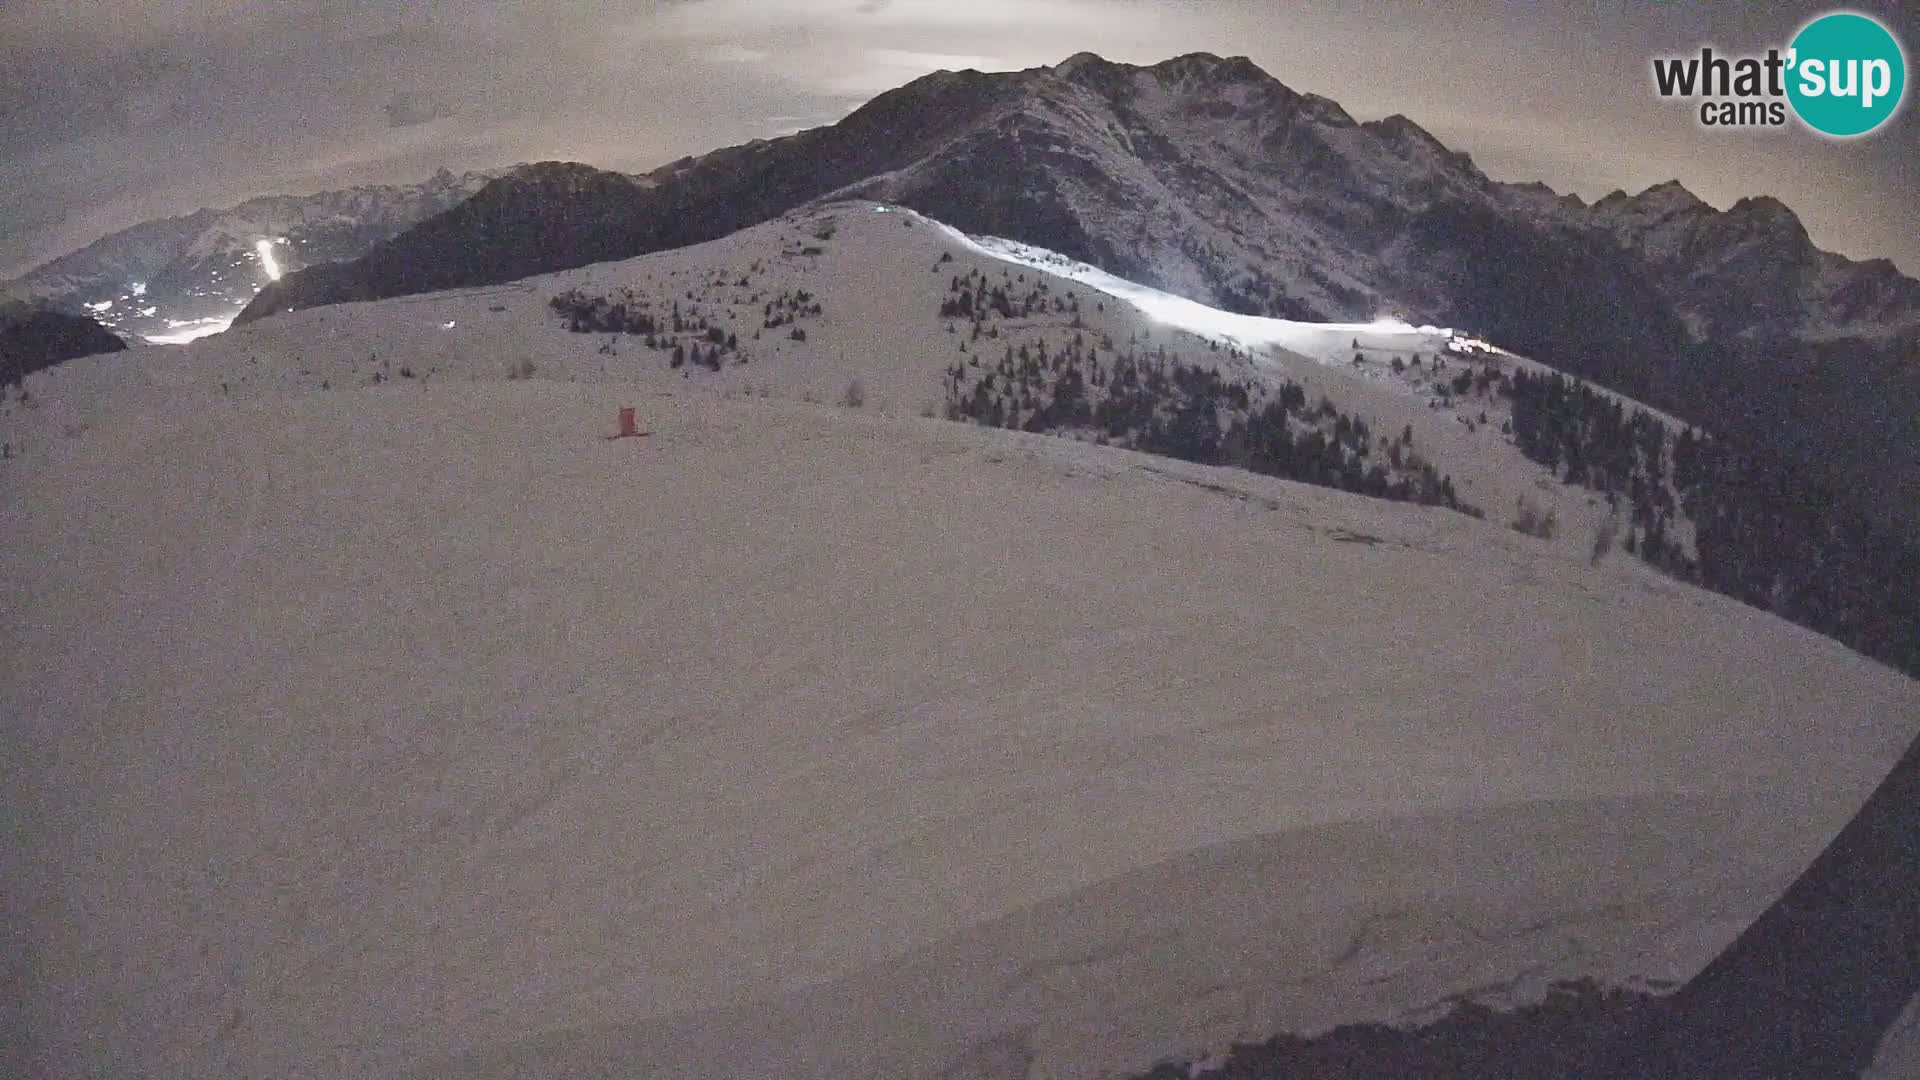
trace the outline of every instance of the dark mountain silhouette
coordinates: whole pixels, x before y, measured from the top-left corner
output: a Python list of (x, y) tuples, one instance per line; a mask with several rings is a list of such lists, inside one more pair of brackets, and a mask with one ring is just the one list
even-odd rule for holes
[(11, 386), (34, 372), (77, 357), (127, 349), (126, 343), (92, 319), (22, 304), (0, 305), (0, 386)]
[(768, 219), (836, 188), (933, 152), (944, 139), (943, 129), (968, 123), (1010, 90), (981, 74), (934, 76), (881, 96), (833, 127), (813, 130), (772, 142), (759, 141), (672, 163), (641, 178), (606, 172), (579, 164), (548, 162), (525, 167), (484, 187), (470, 200), (348, 263), (295, 273), (263, 291), (235, 320), (241, 324), (280, 310), (491, 283), (706, 241)]

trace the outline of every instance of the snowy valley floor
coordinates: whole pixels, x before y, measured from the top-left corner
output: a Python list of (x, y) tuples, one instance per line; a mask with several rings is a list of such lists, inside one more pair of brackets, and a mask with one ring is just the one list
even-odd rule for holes
[[(1573, 976), (1657, 989), (1686, 979), (1806, 866), (1920, 728), (1920, 685), (1799, 628), (1616, 559), (1600, 566), (1487, 522), (1075, 443), (820, 405), (537, 381), (392, 385), (229, 398), (194, 390), (102, 392), (85, 424), (0, 467), (5, 812), (17, 824), (0, 879), (22, 946), (9, 951), (24, 1029), (9, 1075), (280, 1076), (1089, 1076), (1352, 1020), (1432, 1018), (1459, 995), (1510, 1004)], [(649, 438), (605, 442), (619, 404), (637, 405)]]

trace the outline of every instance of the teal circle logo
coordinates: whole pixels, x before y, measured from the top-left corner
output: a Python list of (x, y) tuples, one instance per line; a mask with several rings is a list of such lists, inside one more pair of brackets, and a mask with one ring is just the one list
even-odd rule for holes
[(1881, 126), (1897, 112), (1905, 92), (1906, 60), (1900, 42), (1876, 20), (1853, 12), (1839, 12), (1821, 16), (1803, 27), (1790, 45), (1787, 96), (1800, 119), (1820, 133), (1843, 138), (1865, 134)]

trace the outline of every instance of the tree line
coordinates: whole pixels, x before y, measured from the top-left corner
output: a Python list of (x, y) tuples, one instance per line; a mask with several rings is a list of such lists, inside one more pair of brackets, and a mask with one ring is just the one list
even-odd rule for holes
[(1453, 482), (1413, 450), (1410, 426), (1395, 438), (1377, 437), (1365, 420), (1343, 413), (1326, 397), (1310, 403), (1304, 387), (1290, 380), (1271, 388), (1227, 378), (1212, 366), (1190, 363), (1165, 349), (1117, 351), (1109, 340), (1092, 344), (1077, 331), (1067, 346), (1050, 351), (1044, 340), (1007, 347), (997, 361), (985, 362), (977, 352), (949, 367), (945, 376), (947, 417), (989, 426), (1060, 435), (1090, 435), (1098, 441), (1202, 464), (1227, 466), (1384, 499), (1440, 506), (1481, 518), (1483, 511), (1461, 500)]
[[(1517, 371), (1502, 389), (1512, 396), (1515, 443), (1527, 457), (1549, 468), (1567, 483), (1588, 487), (1632, 508), (1626, 549), (1671, 574), (1814, 630), (1912, 675), (1920, 676), (1920, 547), (1895, 524), (1861, 506), (1847, 491), (1757, 444), (1713, 438), (1688, 426), (1669, 442), (1666, 425), (1642, 409), (1628, 413), (1618, 400), (1559, 374), (1533, 375)], [(1694, 523), (1694, 556), (1673, 539), (1672, 527), (1679, 512)]]

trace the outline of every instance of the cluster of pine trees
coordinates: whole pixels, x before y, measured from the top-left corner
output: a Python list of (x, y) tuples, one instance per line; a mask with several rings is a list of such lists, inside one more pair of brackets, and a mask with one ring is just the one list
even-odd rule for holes
[[(1920, 677), (1920, 545), (1842, 491), (1811, 477), (1784, 457), (1749, 445), (1683, 430), (1668, 453), (1665, 425), (1642, 409), (1628, 414), (1618, 401), (1558, 374), (1530, 376), (1521, 371), (1511, 378), (1514, 435), (1521, 451), (1566, 480), (1630, 504), (1632, 525), (1623, 546), (1661, 569), (1836, 639), (1866, 655)], [(1694, 523), (1696, 558), (1690, 559), (1670, 537), (1675, 514), (1682, 511)]]
[[(676, 370), (690, 364), (719, 372), (728, 354), (738, 352), (738, 337), (699, 312), (697, 306), (685, 312), (676, 300), (666, 314), (654, 315), (647, 300), (635, 297), (630, 290), (622, 290), (619, 298), (591, 297), (576, 289), (571, 289), (552, 298), (549, 306), (566, 317), (570, 332), (620, 334), (642, 337), (645, 348), (669, 353), (668, 365)], [(611, 352), (611, 344), (601, 351)]]
[(795, 323), (803, 317), (817, 317), (823, 314), (822, 306), (815, 296), (805, 289), (791, 292), (783, 292), (780, 296), (766, 302), (763, 308), (763, 329), (772, 329)]
[(966, 275), (952, 275), (948, 296), (938, 309), (942, 319), (956, 320), (963, 319), (974, 321), (974, 337), (980, 337), (984, 325), (990, 317), (996, 315), (1003, 320), (1034, 317), (1049, 314), (1069, 316), (1076, 327), (1080, 325), (1080, 300), (1071, 290), (1064, 295), (1053, 294), (1046, 280), (1037, 276), (1030, 286), (1025, 274), (1003, 271), (1002, 280), (993, 282), (983, 271), (970, 270)]
[(1668, 431), (1665, 423), (1641, 408), (1628, 412), (1619, 400), (1557, 373), (1532, 374), (1521, 369), (1499, 379), (1498, 388), (1512, 398), (1512, 430), (1518, 450), (1565, 482), (1602, 493), (1616, 509), (1625, 501), (1630, 515), (1622, 546), (1651, 564), (1688, 578), (1694, 570), (1682, 546), (1672, 539), (1676, 507), (1667, 450)]
[(1901, 529), (1858, 505), (1850, 494), (1813, 479), (1782, 457), (1724, 440), (1695, 437), (1689, 431), (1675, 447), (1674, 474), (1684, 508), (1696, 524), (1699, 584), (1829, 636), (1868, 656), (1920, 678), (1920, 545)]
[[(646, 348), (669, 353), (668, 365), (676, 370), (690, 364), (719, 372), (729, 355), (739, 354), (738, 335), (710, 319), (695, 302), (683, 310), (680, 301), (674, 301), (666, 313), (656, 313), (650, 300), (623, 288), (614, 297), (588, 295), (575, 287), (552, 297), (550, 307), (566, 319), (570, 332), (640, 336)], [(796, 324), (803, 318), (822, 316), (824, 306), (807, 290), (787, 291), (763, 303), (763, 329), (792, 325), (789, 337), (805, 341), (805, 332)], [(743, 276), (734, 284), (745, 289), (749, 280)], [(760, 294), (753, 295), (752, 302), (760, 302)], [(601, 350), (612, 352), (611, 344)]]
[(599, 333), (641, 335), (657, 335), (662, 328), (650, 311), (650, 302), (625, 289), (621, 290), (616, 298), (589, 296), (575, 287), (557, 295), (550, 300), (550, 307), (566, 318), (569, 331), (577, 333)]
[(1050, 352), (1044, 340), (1007, 348), (997, 362), (985, 363), (977, 352), (946, 371), (946, 406), (948, 418), (1048, 434), (1086, 434), (1129, 448), (1209, 465), (1223, 465), (1391, 500), (1440, 506), (1481, 517), (1482, 511), (1460, 500), (1452, 482), (1412, 450), (1410, 429), (1396, 439), (1376, 438), (1365, 421), (1346, 415), (1325, 398), (1309, 405), (1305, 389), (1289, 380), (1273, 392), (1225, 377), (1212, 367), (1187, 363), (1161, 346), (1148, 353), (1131, 346), (1122, 354), (1107, 340), (1092, 344), (1077, 331), (1067, 346)]

